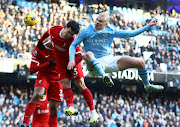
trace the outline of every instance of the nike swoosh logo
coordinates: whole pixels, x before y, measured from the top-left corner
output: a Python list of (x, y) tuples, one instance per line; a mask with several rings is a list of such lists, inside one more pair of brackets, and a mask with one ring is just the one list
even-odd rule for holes
[(50, 56), (50, 55), (44, 57), (46, 57), (46, 58)]
[(39, 105), (35, 107), (40, 107), (40, 105)]

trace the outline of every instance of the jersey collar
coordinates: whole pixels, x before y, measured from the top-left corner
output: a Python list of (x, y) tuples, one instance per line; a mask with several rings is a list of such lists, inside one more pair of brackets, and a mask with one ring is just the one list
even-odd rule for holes
[(64, 28), (60, 31), (59, 35), (62, 39), (62, 32), (64, 29)]
[(44, 45), (46, 49), (51, 50), (53, 50), (45, 45), (50, 42), (50, 40), (42, 44)]

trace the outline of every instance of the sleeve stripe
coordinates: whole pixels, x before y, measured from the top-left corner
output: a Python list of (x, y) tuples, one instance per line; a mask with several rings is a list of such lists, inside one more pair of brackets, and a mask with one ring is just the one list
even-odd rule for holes
[(48, 34), (50, 35), (50, 28), (51, 28), (50, 26)]
[(82, 52), (80, 51), (79, 51), (74, 54), (78, 54)]
[(32, 59), (31, 61), (36, 63), (40, 63), (37, 61)]

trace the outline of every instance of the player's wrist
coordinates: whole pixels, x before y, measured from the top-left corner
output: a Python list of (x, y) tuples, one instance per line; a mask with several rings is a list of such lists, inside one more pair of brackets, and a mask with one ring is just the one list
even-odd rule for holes
[(72, 74), (70, 73), (74, 71), (74, 66), (73, 69), (68, 70), (70, 69), (66, 69), (66, 74)]

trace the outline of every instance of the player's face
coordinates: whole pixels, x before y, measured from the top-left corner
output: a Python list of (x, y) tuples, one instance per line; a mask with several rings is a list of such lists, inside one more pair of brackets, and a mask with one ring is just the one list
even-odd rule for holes
[(67, 39), (72, 38), (75, 33), (71, 30), (71, 27), (67, 28), (67, 26), (63, 31), (63, 33), (64, 37), (62, 38)]
[(95, 28), (98, 30), (103, 30), (107, 24), (107, 23), (106, 19), (101, 16), (98, 16), (96, 19), (95, 24)]

